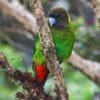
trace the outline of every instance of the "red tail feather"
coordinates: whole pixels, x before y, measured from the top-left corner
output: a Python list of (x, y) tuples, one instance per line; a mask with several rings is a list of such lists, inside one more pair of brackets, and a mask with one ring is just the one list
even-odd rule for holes
[(46, 65), (36, 65), (36, 70), (35, 68), (36, 72), (36, 77), (39, 83), (44, 83), (44, 82), (46, 79), (49, 73), (48, 68), (47, 70)]

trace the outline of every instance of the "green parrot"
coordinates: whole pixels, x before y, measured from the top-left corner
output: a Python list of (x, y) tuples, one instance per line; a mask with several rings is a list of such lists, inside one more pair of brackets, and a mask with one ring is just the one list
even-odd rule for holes
[[(51, 9), (51, 10), (48, 15), (48, 23), (50, 27), (51, 34), (53, 39), (53, 41), (55, 45), (56, 52), (58, 59), (60, 62), (60, 63), (67, 59), (68, 59), (71, 54), (73, 48), (74, 40), (74, 33), (70, 23), (70, 17), (68, 13), (64, 9), (60, 7), (61, 8), (57, 8)], [(43, 54), (41, 42), (39, 36), (39, 34), (36, 42), (35, 50), (36, 48), (35, 53), (33, 56), (33, 60), (35, 69), (36, 78), (38, 82), (38, 83), (43, 84), (44, 84), (45, 80), (46, 80), (49, 73), (49, 72), (46, 66), (46, 62), (44, 54)]]

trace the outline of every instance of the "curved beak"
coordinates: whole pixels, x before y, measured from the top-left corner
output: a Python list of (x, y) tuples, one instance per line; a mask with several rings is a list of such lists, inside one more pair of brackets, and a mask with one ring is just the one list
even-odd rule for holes
[(52, 26), (55, 24), (56, 24), (56, 19), (52, 17), (49, 17), (48, 20), (49, 25)]

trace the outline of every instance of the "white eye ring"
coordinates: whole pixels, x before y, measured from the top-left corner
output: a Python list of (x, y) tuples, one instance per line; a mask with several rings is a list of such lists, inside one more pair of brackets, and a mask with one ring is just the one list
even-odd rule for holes
[(54, 26), (52, 25), (56, 24), (56, 19), (52, 17), (49, 17), (48, 20), (48, 24), (49, 22), (50, 26)]

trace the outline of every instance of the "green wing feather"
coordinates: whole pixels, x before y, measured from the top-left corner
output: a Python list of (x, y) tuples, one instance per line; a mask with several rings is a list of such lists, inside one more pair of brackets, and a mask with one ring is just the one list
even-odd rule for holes
[(35, 50), (36, 48), (35, 53), (33, 57), (33, 60), (35, 64), (37, 64), (41, 65), (45, 63), (45, 57), (42, 50), (42, 46), (40, 40), (39, 36), (37, 40), (36, 39), (36, 43)]

